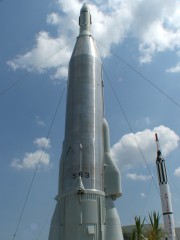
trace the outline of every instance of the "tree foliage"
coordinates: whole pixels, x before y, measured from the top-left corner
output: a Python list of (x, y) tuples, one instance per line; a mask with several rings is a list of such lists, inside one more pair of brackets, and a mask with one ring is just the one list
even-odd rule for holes
[(149, 214), (150, 228), (147, 232), (147, 238), (148, 240), (152, 240), (156, 239), (157, 240), (161, 240), (163, 236), (164, 235), (162, 230), (160, 226), (160, 217), (159, 213), (157, 213), (154, 211), (153, 213)]
[(135, 227), (137, 227), (133, 230), (132, 237), (131, 239), (134, 240), (140, 240), (144, 239), (143, 233), (143, 229), (145, 220), (145, 217), (142, 221), (140, 215), (138, 218), (136, 215), (135, 220)]
[(131, 240), (144, 240), (142, 239), (151, 240), (161, 240), (164, 236), (163, 230), (161, 229), (160, 224), (160, 215), (154, 211), (153, 213), (149, 214), (149, 219), (150, 225), (148, 228), (148, 229), (144, 227), (145, 217), (142, 221), (141, 218), (142, 217), (137, 217), (137, 216), (134, 218), (135, 222), (135, 228), (132, 233), (131, 236)]

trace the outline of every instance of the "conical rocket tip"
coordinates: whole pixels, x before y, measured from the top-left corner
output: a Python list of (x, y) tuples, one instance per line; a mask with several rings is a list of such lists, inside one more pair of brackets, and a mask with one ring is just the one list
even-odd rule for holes
[(85, 12), (90, 11), (88, 4), (85, 2), (82, 7), (80, 11), (80, 12), (84, 12), (87, 11)]
[(85, 2), (82, 7), (80, 11), (79, 23), (80, 27), (80, 35), (90, 35), (90, 27), (92, 23), (91, 20), (91, 16), (89, 7), (86, 2)]
[(155, 135), (155, 141), (158, 142), (158, 137), (156, 132)]

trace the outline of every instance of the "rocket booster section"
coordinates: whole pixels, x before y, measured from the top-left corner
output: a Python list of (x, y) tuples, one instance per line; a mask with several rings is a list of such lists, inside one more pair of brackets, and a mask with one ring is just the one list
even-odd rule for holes
[(156, 133), (155, 135), (157, 146), (157, 157), (156, 161), (157, 171), (158, 176), (159, 184), (161, 198), (163, 217), (164, 223), (164, 227), (167, 234), (167, 238), (165, 239), (171, 240), (175, 240), (175, 229), (173, 213), (172, 209), (171, 196), (169, 187), (167, 174), (165, 162), (164, 158), (163, 158), (160, 150), (158, 137)]
[(91, 35), (90, 29), (91, 21), (91, 15), (86, 2), (81, 9), (79, 21), (80, 28), (80, 32), (69, 63), (67, 98), (65, 129), (65, 135), (60, 163), (59, 178), (59, 185), (58, 194), (56, 198), (57, 202), (51, 224), (49, 236), (49, 240), (107, 240), (111, 239), (116, 240), (123, 240), (120, 221), (115, 207), (113, 201), (117, 198), (121, 196), (121, 190), (120, 173), (110, 155), (109, 128), (104, 116), (104, 108), (102, 70), (102, 63), (94, 40)]
[(76, 187), (78, 177), (81, 177), (85, 189), (95, 189), (103, 192), (103, 183), (102, 179), (103, 169), (103, 142), (102, 129), (103, 115), (102, 80), (102, 64), (94, 41), (89, 31), (90, 25), (90, 14), (86, 5), (81, 9), (80, 24), (80, 33), (70, 60), (69, 67), (68, 85), (65, 132), (64, 149), (66, 159), (65, 161), (64, 170), (62, 178), (62, 192), (73, 191)]

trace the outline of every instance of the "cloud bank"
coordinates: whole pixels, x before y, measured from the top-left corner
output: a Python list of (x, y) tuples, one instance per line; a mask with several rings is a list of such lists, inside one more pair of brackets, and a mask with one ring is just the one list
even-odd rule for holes
[[(139, 59), (140, 63), (147, 63), (152, 61), (154, 55), (159, 52), (163, 52), (167, 50), (178, 51), (180, 47), (180, 2), (177, 0), (156, 0), (148, 1), (144, 0), (140, 1), (122, 0), (103, 1), (97, 0), (88, 2), (91, 9), (92, 19), (93, 23), (92, 27), (92, 31), (98, 43), (102, 43), (99, 48), (102, 57), (106, 57), (110, 55), (111, 48), (113, 44), (121, 44), (128, 38), (136, 39), (139, 46)], [(82, 1), (74, 0), (68, 1), (58, 0), (58, 5), (57, 12), (50, 13), (47, 17), (47, 24), (56, 27), (57, 32), (57, 36), (53, 37), (50, 33), (43, 30), (37, 34), (34, 46), (26, 53), (18, 55), (13, 59), (8, 61), (8, 65), (13, 69), (25, 69), (29, 71), (35, 71), (39, 73), (42, 73), (49, 69), (55, 69), (52, 78), (56, 79), (65, 78), (67, 77), (67, 66), (72, 50), (73, 46), (69, 44), (69, 39), (72, 39), (78, 35), (78, 22), (79, 12), (82, 5)], [(179, 72), (179, 63), (175, 67), (171, 67), (166, 71), (170, 72)], [(103, 44), (106, 48), (102, 47)]]
[(142, 198), (146, 198), (146, 194), (144, 193), (140, 193), (140, 195)]
[(135, 173), (129, 173), (125, 175), (127, 176), (126, 177), (132, 180), (136, 180), (145, 181), (152, 179), (152, 176), (148, 175), (147, 177), (147, 175), (143, 175), (139, 174), (139, 175)]
[(180, 168), (179, 166), (176, 170), (175, 168), (174, 174), (175, 176), (180, 177)]
[(178, 62), (177, 65), (166, 70), (166, 72), (173, 73), (179, 73), (180, 71), (180, 62)]
[(45, 149), (49, 149), (51, 147), (50, 144), (50, 140), (43, 137), (41, 138), (36, 138), (33, 142), (39, 149), (33, 152), (26, 152), (24, 155), (23, 159), (17, 159), (17, 158), (12, 161), (11, 166), (12, 167), (19, 170), (28, 169), (33, 169), (37, 167), (45, 169), (49, 167), (50, 165), (50, 157), (49, 153), (45, 151)]
[[(156, 146), (154, 136), (155, 133), (157, 133), (160, 141), (162, 153), (165, 158), (170, 153), (177, 148), (179, 141), (179, 136), (172, 130), (167, 127), (160, 125), (162, 126), (156, 127), (152, 130), (146, 128), (144, 131), (133, 134), (132, 133), (124, 135), (119, 141), (112, 146), (111, 151), (112, 158), (117, 164), (120, 170), (129, 170), (139, 166), (145, 165), (146, 160), (148, 164), (155, 163), (156, 157)], [(21, 170), (26, 169), (33, 169), (37, 167), (37, 163), (39, 168), (47, 169), (51, 164), (50, 159), (50, 155), (48, 151), (51, 147), (50, 139), (44, 137), (37, 138), (32, 142), (38, 149), (32, 152), (25, 152), (23, 159), (14, 158), (11, 164), (11, 167)], [(152, 176), (139, 174), (130, 172), (126, 174), (126, 178), (133, 180), (146, 181), (152, 178)], [(180, 177), (180, 167), (174, 171), (174, 176)], [(146, 159), (144, 160), (139, 150), (140, 147), (144, 157)]]
[[(145, 159), (148, 164), (155, 163), (156, 157), (156, 145), (154, 136), (157, 132), (160, 143), (163, 156), (165, 157), (169, 154), (175, 149), (177, 148), (179, 140), (179, 136), (175, 132), (169, 128), (162, 125), (153, 129), (153, 130), (149, 129), (145, 129), (144, 131), (133, 134), (132, 133), (124, 135), (119, 141), (112, 146), (111, 151), (112, 157), (118, 165), (121, 170), (131, 169), (140, 165), (146, 166)], [(144, 155), (145, 161), (140, 152), (139, 147)], [(131, 178), (133, 177), (137, 178), (139, 177), (131, 174)]]
[(42, 148), (46, 149), (51, 147), (50, 143), (50, 139), (48, 139), (44, 137), (40, 138), (36, 138), (33, 142), (38, 148)]
[(46, 127), (46, 123), (42, 120), (40, 116), (36, 116), (35, 119), (36, 124), (41, 127)]

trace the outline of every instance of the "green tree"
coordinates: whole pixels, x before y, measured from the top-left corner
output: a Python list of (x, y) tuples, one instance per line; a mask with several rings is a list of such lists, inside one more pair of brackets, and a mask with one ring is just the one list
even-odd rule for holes
[(154, 211), (153, 213), (149, 214), (149, 221), (150, 223), (148, 229), (144, 227), (145, 217), (142, 221), (141, 217), (136, 217), (134, 218), (135, 222), (135, 228), (132, 233), (130, 239), (133, 240), (161, 240), (164, 236), (165, 238), (165, 234), (160, 226), (160, 215)]
[(141, 240), (145, 239), (143, 235), (143, 228), (145, 219), (145, 217), (142, 221), (140, 215), (139, 217), (135, 217), (135, 229), (133, 231), (131, 239), (134, 240)]
[(135, 228), (132, 233), (131, 240), (136, 240), (136, 233)]
[(148, 240), (161, 240), (164, 235), (164, 234), (160, 226), (160, 217), (159, 213), (157, 213), (154, 211), (153, 213), (149, 214), (150, 227), (147, 232), (146, 235)]

